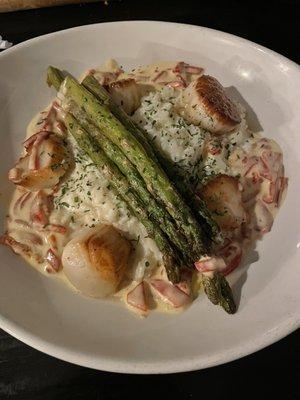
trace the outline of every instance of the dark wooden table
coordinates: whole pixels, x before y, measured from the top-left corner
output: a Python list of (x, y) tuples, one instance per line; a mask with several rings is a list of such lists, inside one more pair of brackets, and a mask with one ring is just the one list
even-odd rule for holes
[[(268, 399), (276, 395), (281, 396), (286, 400), (300, 398), (299, 382), (300, 374), (300, 330), (264, 350), (229, 364), (202, 371), (172, 375), (138, 376), (115, 374), (91, 370), (63, 362), (43, 354), (25, 345), (4, 332), (0, 330), (0, 399), (48, 400), (59, 399), (124, 399), (143, 398), (147, 395), (160, 398), (189, 399), (219, 399), (248, 398), (263, 398)], [(288, 57), (296, 62), (300, 63), (299, 42), (299, 9), (297, 0), (267, 1), (262, 0), (242, 1), (235, 0), (211, 1), (171, 1), (167, 0), (137, 1), (110, 1), (107, 5), (100, 3), (60, 7), (39, 10), (23, 11), (7, 14), (0, 14), (0, 35), (15, 44), (33, 37), (69, 27), (105, 21), (144, 19), (174, 21), (206, 26), (232, 33), (262, 44)]]

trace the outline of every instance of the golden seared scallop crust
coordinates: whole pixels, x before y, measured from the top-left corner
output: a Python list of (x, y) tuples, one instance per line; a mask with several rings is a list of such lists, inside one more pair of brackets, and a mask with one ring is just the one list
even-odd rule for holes
[(62, 256), (63, 271), (66, 277), (73, 286), (83, 294), (92, 297), (103, 298), (115, 293), (129, 263), (129, 257), (132, 249), (130, 241), (124, 238), (117, 229), (110, 225), (103, 225), (90, 230), (84, 229), (82, 233), (70, 240), (64, 248)]
[(132, 249), (130, 242), (121, 235), (119, 231), (112, 226), (108, 225), (105, 225), (95, 234), (88, 238), (85, 243), (88, 253), (90, 261), (94, 267), (98, 272), (103, 280), (109, 281), (117, 286), (122, 278), (125, 270), (127, 266), (129, 257)]
[(197, 79), (195, 87), (200, 101), (202, 102), (203, 106), (212, 117), (217, 119), (220, 123), (226, 125), (229, 130), (233, 128), (241, 122), (241, 118), (239, 114), (238, 110), (236, 106), (233, 102), (226, 94), (224, 88), (217, 79), (211, 76), (207, 75), (203, 75)]
[(221, 174), (208, 182), (203, 188), (201, 192), (201, 197), (203, 198), (212, 214), (213, 217), (219, 225), (222, 230), (232, 230), (240, 227), (242, 223), (246, 221), (246, 213), (242, 203), (242, 194), (240, 188), (240, 184), (236, 178), (223, 174)]
[(238, 109), (234, 102), (227, 96), (224, 88), (216, 78), (208, 75), (203, 75), (189, 84), (188, 87), (183, 90), (175, 106), (176, 111), (188, 122), (197, 125), (198, 125), (214, 134), (223, 134), (231, 131), (241, 123), (241, 117)]
[(107, 87), (114, 100), (118, 105), (122, 107), (127, 114), (131, 114), (140, 106), (140, 102), (142, 95), (143, 97), (143, 92), (141, 91), (139, 86), (133, 78), (127, 78), (129, 79), (124, 79), (116, 81), (112, 83)]

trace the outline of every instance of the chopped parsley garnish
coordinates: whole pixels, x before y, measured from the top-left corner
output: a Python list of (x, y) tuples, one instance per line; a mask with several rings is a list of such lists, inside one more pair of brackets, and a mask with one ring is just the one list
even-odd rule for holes
[(67, 186), (63, 186), (62, 189), (62, 196), (65, 195), (65, 194), (69, 188)]

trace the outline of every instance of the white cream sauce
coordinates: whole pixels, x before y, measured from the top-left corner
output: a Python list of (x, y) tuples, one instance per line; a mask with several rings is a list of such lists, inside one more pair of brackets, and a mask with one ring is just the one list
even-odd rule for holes
[(167, 85), (176, 88), (181, 88), (188, 85), (192, 81), (196, 79), (203, 74), (203, 68), (192, 66), (183, 62), (173, 61), (160, 61), (144, 66), (139, 66), (133, 69), (129, 72), (124, 72), (123, 68), (119, 66), (115, 60), (109, 59), (106, 63), (95, 69), (91, 69), (86, 72), (83, 77), (88, 74), (92, 74), (102, 84), (106, 85), (115, 81), (132, 78), (144, 89), (145, 93), (154, 90), (158, 90)]

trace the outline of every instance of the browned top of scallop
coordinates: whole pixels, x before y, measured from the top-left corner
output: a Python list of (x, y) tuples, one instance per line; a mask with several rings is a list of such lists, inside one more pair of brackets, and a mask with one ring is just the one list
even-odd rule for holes
[(109, 84), (109, 87), (112, 88), (116, 88), (121, 89), (129, 87), (134, 84), (136, 84), (136, 81), (132, 78), (126, 78), (128, 79), (123, 79), (116, 81), (113, 82)]
[(236, 106), (226, 94), (224, 88), (217, 79), (211, 76), (207, 75), (203, 75), (197, 79), (195, 88), (198, 95), (201, 101), (202, 105), (207, 111), (207, 113), (212, 115), (220, 121), (233, 127), (241, 122), (241, 119), (238, 110)]

